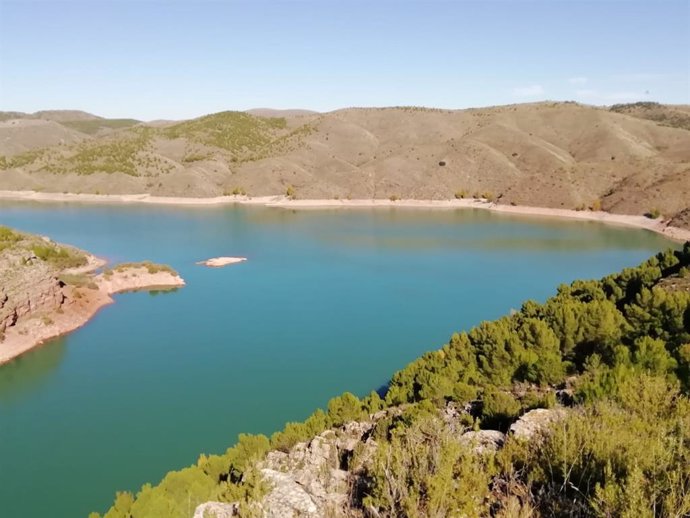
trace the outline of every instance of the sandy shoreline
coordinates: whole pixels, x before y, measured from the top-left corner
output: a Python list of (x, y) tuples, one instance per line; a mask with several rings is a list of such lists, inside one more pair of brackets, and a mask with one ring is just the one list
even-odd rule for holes
[(599, 212), (552, 208), (524, 206), (501, 205), (478, 199), (428, 200), (400, 200), (394, 201), (383, 199), (303, 199), (292, 200), (282, 195), (257, 197), (235, 196), (224, 196), (204, 198), (160, 197), (144, 194), (105, 195), (62, 193), (49, 193), (30, 191), (14, 191), (0, 190), (0, 200), (52, 202), (117, 203), (153, 204), (187, 206), (209, 206), (239, 204), (293, 209), (378, 208), (459, 209), (466, 208), (486, 210), (500, 213), (551, 218), (560, 218), (601, 222), (608, 224), (621, 225), (651, 230), (675, 241), (690, 241), (690, 230), (669, 226), (662, 220), (654, 220), (641, 215), (628, 215)]
[[(5, 330), (5, 338), (0, 343), (0, 365), (6, 363), (49, 340), (71, 332), (83, 326), (102, 308), (114, 302), (112, 295), (128, 291), (177, 288), (186, 285), (182, 278), (167, 271), (149, 273), (145, 267), (139, 267), (120, 270), (115, 270), (108, 274), (100, 274), (93, 277), (94, 286), (77, 288), (67, 286), (63, 288), (66, 301), (56, 310), (38, 315), (34, 315)], [(93, 263), (99, 266), (104, 263), (99, 260)]]

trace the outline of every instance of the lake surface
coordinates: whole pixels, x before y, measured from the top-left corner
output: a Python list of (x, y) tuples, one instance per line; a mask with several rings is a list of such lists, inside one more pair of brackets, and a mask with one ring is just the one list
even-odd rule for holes
[[(170, 294), (129, 293), (120, 295), (87, 325), (0, 368), (0, 515), (28, 518), (85, 518), (90, 510), (105, 511), (117, 490), (138, 490), (143, 482), (158, 482), (166, 472), (195, 462), (200, 452), (224, 452), (240, 432), (271, 433), (289, 420), (300, 420), (346, 389), (361, 396), (385, 384), (393, 372), (424, 352), (441, 346), (453, 332), (506, 313), (529, 298), (542, 301), (554, 293), (558, 284), (580, 278), (598, 277), (638, 263), (672, 243), (651, 232), (592, 223), (520, 218), (475, 210), (378, 209), (299, 211), (249, 207), (186, 208), (72, 204), (33, 204), (0, 202), (0, 223), (78, 246), (115, 262), (149, 259), (174, 266), (187, 281), (187, 286)], [(247, 256), (249, 261), (219, 270), (194, 265), (196, 261), (222, 255)]]

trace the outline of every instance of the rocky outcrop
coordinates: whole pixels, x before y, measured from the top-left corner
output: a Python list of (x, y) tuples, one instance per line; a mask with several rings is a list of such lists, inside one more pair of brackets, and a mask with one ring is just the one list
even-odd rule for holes
[(124, 264), (96, 276), (93, 271), (103, 265), (103, 261), (74, 248), (54, 243), (47, 238), (16, 232), (0, 226), (0, 364), (9, 361), (44, 341), (74, 330), (86, 323), (101, 307), (113, 302), (111, 295), (118, 292), (146, 289), (168, 289), (184, 286), (184, 281), (171, 267), (145, 262)]
[(59, 271), (35, 256), (31, 251), (23, 250), (7, 251), (0, 256), (0, 333), (15, 325), (18, 321), (28, 316), (38, 313), (55, 311), (61, 306), (65, 299), (62, 283), (57, 279)]
[(239, 508), (238, 504), (230, 503), (226, 503), (210, 501), (199, 505), (194, 511), (193, 518), (231, 518), (237, 515)]
[[(372, 415), (369, 421), (349, 423), (339, 428), (328, 430), (314, 437), (311, 441), (297, 444), (288, 452), (272, 451), (257, 466), (269, 489), (255, 509), (262, 518), (319, 518), (327, 516), (339, 517), (362, 516), (363, 509), (353, 505), (353, 497), (361, 484), (367, 485), (367, 469), (377, 449), (377, 444), (371, 436), (378, 421), (401, 412), (401, 408), (391, 408)], [(503, 447), (509, 437), (526, 440), (534, 440), (552, 424), (566, 415), (566, 410), (562, 408), (532, 410), (526, 413), (511, 426), (509, 434), (494, 430), (469, 430), (463, 422), (463, 416), (472, 410), (472, 405), (462, 408), (450, 403), (439, 414), (444, 426), (460, 443), (481, 455), (494, 453)], [(237, 503), (225, 504), (207, 502), (197, 507), (193, 518), (201, 518), (206, 511), (210, 517), (224, 518), (237, 515), (239, 507)]]
[(540, 434), (544, 433), (554, 423), (562, 419), (566, 416), (566, 410), (562, 408), (553, 408), (549, 409), (538, 409), (532, 410), (526, 413), (510, 426), (509, 433), (516, 438), (527, 440), (533, 440)]
[(201, 261), (200, 261), (195, 264), (216, 268), (238, 263), (243, 262), (248, 259), (244, 257), (216, 257)]
[(371, 452), (376, 448), (375, 442), (367, 436), (375, 424), (372, 420), (367, 422), (353, 422), (335, 430), (328, 430), (317, 436), (308, 443), (298, 443), (287, 453), (274, 451), (270, 453), (260, 467), (264, 480), (270, 485), (270, 490), (262, 501), (261, 506), (264, 518), (285, 518), (334, 516), (338, 511), (347, 508), (350, 499), (351, 478), (348, 468), (356, 447), (362, 445), (363, 452), (362, 457), (367, 458), (367, 450)]
[(463, 434), (460, 438), (460, 443), (469, 446), (477, 453), (481, 454), (489, 452), (494, 452), (501, 448), (504, 445), (506, 437), (504, 433), (494, 430), (480, 430), (478, 431), (470, 431)]

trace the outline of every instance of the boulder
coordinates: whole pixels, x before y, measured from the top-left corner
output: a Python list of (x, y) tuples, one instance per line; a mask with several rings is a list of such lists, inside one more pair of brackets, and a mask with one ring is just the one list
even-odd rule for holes
[(210, 501), (201, 504), (197, 506), (193, 514), (193, 518), (231, 518), (238, 515), (239, 507), (238, 503), (225, 503)]
[(530, 440), (542, 433), (553, 423), (564, 418), (566, 414), (566, 410), (562, 408), (553, 408), (551, 409), (537, 409), (527, 412), (511, 425), (509, 433), (518, 438)]
[(488, 452), (494, 452), (501, 448), (505, 441), (505, 434), (499, 431), (493, 430), (481, 430), (479, 431), (470, 431), (463, 434), (460, 438), (460, 442), (471, 447), (477, 453), (482, 454)]

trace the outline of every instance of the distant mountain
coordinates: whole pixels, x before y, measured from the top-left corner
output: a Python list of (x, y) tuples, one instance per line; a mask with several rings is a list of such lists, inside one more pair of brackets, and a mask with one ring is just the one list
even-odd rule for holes
[(61, 122), (54, 131), (67, 131), (76, 140), (22, 153), (12, 133), (0, 138), (1, 189), (40, 189), (59, 192), (69, 191), (190, 196), (213, 196), (240, 191), (252, 196), (284, 194), (289, 187), (298, 198), (383, 198), (448, 199), (457, 196), (485, 196), (502, 203), (576, 209), (599, 208), (613, 212), (640, 214), (658, 211), (681, 222), (689, 220), (681, 214), (690, 209), (690, 134), (681, 117), (690, 111), (689, 106), (631, 105), (600, 108), (569, 103), (547, 102), (454, 111), (413, 107), (379, 108), (352, 108), (326, 113), (260, 111), (269, 117), (243, 112), (222, 112), (187, 121), (150, 125), (131, 120), (89, 137), (83, 124), (104, 124), (105, 119)]

